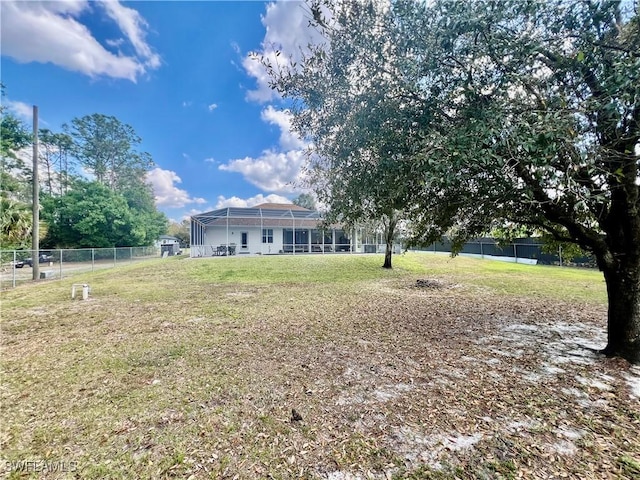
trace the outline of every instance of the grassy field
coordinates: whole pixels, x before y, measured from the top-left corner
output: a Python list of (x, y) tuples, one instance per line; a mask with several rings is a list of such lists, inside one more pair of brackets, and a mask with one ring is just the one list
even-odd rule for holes
[[(382, 256), (345, 255), (194, 259), (172, 258), (90, 273), (67, 279), (24, 286), (2, 293), (1, 332), (2, 353), (0, 475), (15, 478), (320, 478), (339, 480), (363, 478), (640, 478), (640, 370), (620, 360), (603, 358), (592, 351), (605, 345), (606, 294), (601, 274), (596, 271), (520, 265), (415, 253), (394, 257), (394, 271), (381, 270)], [(88, 301), (70, 299), (71, 284), (89, 282), (92, 294)]]

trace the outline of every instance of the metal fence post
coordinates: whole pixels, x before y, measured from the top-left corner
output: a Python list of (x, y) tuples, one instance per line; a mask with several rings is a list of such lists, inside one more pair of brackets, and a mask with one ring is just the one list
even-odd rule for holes
[(114, 248), (114, 267), (116, 267), (117, 257), (117, 250), (115, 246)]
[(12, 288), (15, 288), (16, 286), (16, 261), (17, 255), (16, 257), (16, 252), (14, 249), (13, 253), (12, 274)]
[(480, 251), (481, 259), (484, 259), (483, 249), (483, 245), (482, 241), (479, 242), (480, 246)]
[(562, 247), (563, 246), (559, 245), (559, 266), (563, 267), (562, 252)]
[(130, 261), (133, 262), (133, 247), (130, 247)]
[(515, 263), (518, 263), (517, 250), (517, 244), (515, 243), (513, 244), (514, 250), (514, 257)]
[(92, 248), (91, 250), (92, 268), (92, 272), (94, 272), (95, 254), (95, 248)]
[(59, 251), (60, 262), (59, 260), (60, 266), (60, 279), (62, 279), (63, 275), (63, 251), (61, 248)]

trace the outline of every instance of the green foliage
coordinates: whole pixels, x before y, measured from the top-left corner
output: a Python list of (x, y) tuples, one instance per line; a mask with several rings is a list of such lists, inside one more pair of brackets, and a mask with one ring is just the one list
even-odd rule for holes
[[(71, 120), (71, 125), (63, 126), (65, 133), (59, 135), (44, 130), (44, 138), (48, 147), (45, 153), (43, 162), (51, 171), (57, 170), (57, 179), (52, 172), (45, 183), (50, 195), (54, 195), (54, 184), (59, 186), (60, 198), (49, 197), (44, 203), (43, 217), (52, 224), (45, 242), (50, 246), (81, 247), (140, 246), (152, 244), (167, 228), (167, 217), (156, 209), (151, 186), (143, 182), (145, 172), (152, 164), (149, 154), (136, 150), (141, 140), (130, 125), (124, 124), (114, 117), (100, 114), (94, 114)], [(78, 181), (73, 183), (69, 176), (71, 165), (69, 160), (71, 154), (87, 172), (95, 176), (95, 182)]]
[(293, 204), (297, 205), (310, 210), (316, 210), (316, 206), (315, 201), (312, 195), (306, 193), (302, 193), (297, 197), (293, 200)]
[(493, 228), (490, 233), (490, 236), (498, 241), (499, 244), (503, 246), (508, 244), (515, 243), (515, 239), (534, 236), (532, 230), (524, 226), (512, 224), (506, 224)]
[(134, 237), (141, 239), (138, 244), (131, 244), (131, 246), (142, 245), (151, 245), (161, 235), (168, 229), (168, 221), (165, 215), (157, 210), (155, 206), (153, 194), (151, 186), (136, 179), (135, 181), (127, 182), (124, 187), (122, 193), (132, 213), (132, 232), (135, 232)]
[(67, 192), (70, 186), (73, 169), (73, 159), (71, 156), (71, 152), (73, 144), (70, 136), (63, 133), (55, 133), (48, 129), (41, 129), (39, 132), (39, 161), (44, 174), (43, 181), (45, 192), (51, 195), (56, 194), (63, 194)]
[(2, 196), (25, 201), (28, 197), (28, 190), (25, 185), (29, 171), (26, 166), (23, 160), (17, 156), (17, 152), (31, 143), (31, 136), (21, 121), (11, 114), (3, 110), (0, 110), (1, 119), (0, 122), (0, 159), (1, 163), (0, 178), (2, 186)]
[[(580, 2), (557, 3), (503, 2), (491, 5), (474, 1), (463, 7), (445, 2), (430, 6), (398, 4), (399, 20), (418, 29), (429, 28), (431, 43), (418, 42), (420, 51), (427, 52), (424, 59), (430, 77), (420, 89), (415, 82), (411, 89), (423, 97), (421, 104), (438, 98), (442, 104), (430, 110), (434, 121), (428, 127), (426, 142), (435, 142), (438, 148), (431, 150), (421, 171), (448, 201), (435, 206), (421, 198), (435, 194), (429, 187), (418, 194), (416, 204), (422, 207), (426, 204), (453, 217), (456, 235), (467, 238), (483, 231), (496, 221), (545, 232), (559, 241), (570, 242), (599, 254), (601, 267), (613, 267), (614, 251), (622, 252), (630, 239), (640, 237), (640, 225), (636, 207), (638, 196), (638, 157), (634, 154), (640, 134), (637, 121), (640, 106), (637, 32), (632, 40), (629, 22), (625, 24), (616, 1), (589, 6)], [(429, 232), (433, 211), (423, 214), (426, 221), (418, 222), (418, 235)], [(627, 239), (617, 244), (617, 231), (621, 228), (628, 233)], [(633, 86), (627, 80), (634, 77)]]
[(31, 136), (22, 122), (13, 115), (7, 112), (3, 109), (0, 109), (2, 115), (0, 123), (1, 132), (0, 139), (0, 153), (3, 157), (9, 157), (16, 160), (16, 151), (23, 147), (28, 146), (31, 142)]
[[(64, 126), (65, 133), (58, 133), (42, 128), (39, 133), (39, 155), (42, 183), (41, 217), (45, 221), (40, 230), (46, 234), (42, 245), (52, 247), (98, 247), (151, 245), (167, 228), (167, 217), (156, 209), (151, 187), (142, 180), (151, 162), (149, 154), (135, 150), (141, 140), (129, 125), (124, 124), (114, 117), (95, 114), (72, 120), (71, 127)], [(17, 155), (18, 150), (30, 144), (31, 136), (19, 120), (2, 110), (1, 133), (1, 168), (2, 192), (0, 218), (0, 243), (5, 248), (28, 246), (31, 240), (31, 171)], [(72, 176), (75, 162), (97, 177), (95, 182), (80, 181)]]
[(2, 196), (0, 199), (0, 244), (3, 249), (13, 249), (28, 248), (31, 242), (32, 222), (32, 212), (29, 205)]
[[(640, 238), (640, 221), (637, 216), (639, 115), (640, 35), (616, 1), (590, 5), (583, 2), (524, 2), (516, 0), (497, 2), (394, 2), (389, 9), (370, 3), (309, 1), (311, 12), (331, 11), (331, 16), (314, 15), (313, 25), (323, 33), (327, 42), (312, 47), (302, 63), (289, 67), (262, 60), (269, 67), (275, 89), (294, 101), (295, 128), (313, 141), (316, 155), (309, 165), (319, 198), (346, 220), (378, 217), (394, 209), (403, 210), (411, 222), (414, 244), (428, 243), (446, 232), (457, 242), (489, 230), (496, 224), (510, 223), (547, 232), (559, 240), (572, 242), (599, 254), (603, 263), (615, 258), (601, 234), (619, 230), (619, 223), (631, 219), (631, 236)], [(618, 215), (622, 208), (630, 215)]]
[(561, 251), (561, 257), (563, 262), (569, 262), (580, 257), (586, 257), (590, 254), (584, 250), (578, 245), (574, 243), (564, 241), (560, 241), (551, 235), (547, 234), (542, 236), (543, 243), (542, 248), (543, 253), (557, 254)]
[(513, 243), (519, 238), (532, 237), (534, 235), (542, 241), (542, 245), (541, 249), (543, 253), (555, 255), (561, 252), (562, 261), (570, 261), (576, 258), (589, 256), (589, 253), (575, 243), (561, 240), (546, 232), (537, 232), (526, 226), (512, 224), (509, 224), (494, 228), (491, 232), (491, 237), (497, 240), (499, 245), (504, 246)]
[[(327, 54), (325, 45), (310, 46), (310, 54), (303, 65), (287, 68), (262, 58), (273, 79), (273, 86), (293, 100), (294, 125), (303, 137), (311, 139), (314, 146), (314, 155), (310, 156), (309, 173), (310, 184), (321, 202), (328, 207), (325, 217), (327, 223), (339, 222), (345, 225), (376, 222), (384, 226), (385, 236), (393, 239), (395, 226), (408, 202), (410, 185), (403, 179), (409, 174), (410, 164), (403, 160), (410, 154), (414, 140), (408, 132), (414, 131), (411, 110), (405, 110), (406, 101), (398, 94), (401, 82), (402, 45), (388, 41), (396, 38), (392, 17), (386, 15), (381, 5), (346, 2), (335, 7), (333, 21), (325, 19), (317, 2), (311, 5), (317, 27), (325, 33), (331, 44), (331, 55)], [(390, 243), (385, 267), (391, 267)]]
[(24, 163), (17, 154), (20, 149), (30, 145), (31, 137), (23, 124), (16, 117), (0, 108), (0, 183), (1, 187), (0, 200), (0, 245), (4, 248), (24, 248), (31, 242), (32, 220), (32, 214), (29, 202), (30, 196), (28, 178), (29, 171)]
[(465, 240), (504, 224), (534, 229), (593, 253), (605, 277), (611, 295), (607, 354), (621, 355), (633, 362), (640, 362), (640, 131), (640, 19), (628, 2), (485, 0), (426, 2), (399, 0), (389, 4), (310, 0), (307, 6), (314, 16), (310, 23), (322, 33), (322, 44), (309, 46), (301, 63), (274, 64), (263, 58), (277, 90), (293, 101), (294, 127), (315, 146), (309, 168), (320, 199), (332, 207), (328, 219), (354, 221), (402, 211), (412, 230), (408, 246), (428, 244), (446, 233), (455, 248)]
[(181, 246), (185, 247), (189, 245), (190, 239), (190, 220), (186, 219), (179, 223), (171, 221), (167, 229), (167, 234), (171, 236), (176, 237), (179, 241)]
[(84, 168), (95, 176), (97, 181), (106, 185), (115, 190), (119, 190), (134, 179), (140, 178), (143, 174), (152, 164), (150, 156), (147, 152), (140, 152), (135, 148), (142, 142), (130, 125), (124, 124), (114, 117), (96, 113), (80, 118), (74, 118), (69, 125), (64, 126), (65, 133), (70, 136), (73, 142), (72, 149), (73, 154)]
[(159, 214), (132, 209), (129, 205), (125, 196), (110, 189), (99, 182), (88, 182), (78, 181), (69, 193), (58, 197), (43, 197), (43, 217), (49, 225), (48, 237), (42, 242), (44, 246), (52, 248), (63, 247), (68, 248), (130, 246), (141, 246), (150, 244), (166, 226), (164, 217)]

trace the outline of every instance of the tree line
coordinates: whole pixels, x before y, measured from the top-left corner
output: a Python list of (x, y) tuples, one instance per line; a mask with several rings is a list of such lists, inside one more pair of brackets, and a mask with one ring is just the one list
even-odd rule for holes
[[(59, 133), (44, 128), (38, 131), (39, 149), (40, 204), (40, 244), (42, 248), (65, 248), (139, 246), (151, 245), (168, 227), (168, 221), (165, 215), (156, 209), (152, 187), (145, 180), (146, 173), (153, 165), (151, 155), (139, 149), (141, 140), (132, 127), (111, 116), (96, 113), (71, 120)], [(32, 169), (31, 150), (26, 151), (33, 141), (32, 134), (12, 113), (2, 107), (0, 126), (1, 149), (0, 244), (3, 249), (15, 249), (30, 248), (32, 232)]]

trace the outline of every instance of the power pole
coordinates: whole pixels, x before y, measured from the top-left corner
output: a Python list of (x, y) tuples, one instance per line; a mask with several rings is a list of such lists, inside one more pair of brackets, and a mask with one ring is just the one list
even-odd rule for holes
[(32, 215), (33, 219), (32, 232), (32, 278), (34, 281), (39, 279), (39, 184), (38, 151), (38, 108), (35, 104), (33, 107), (33, 172), (32, 176), (33, 198), (33, 206)]

